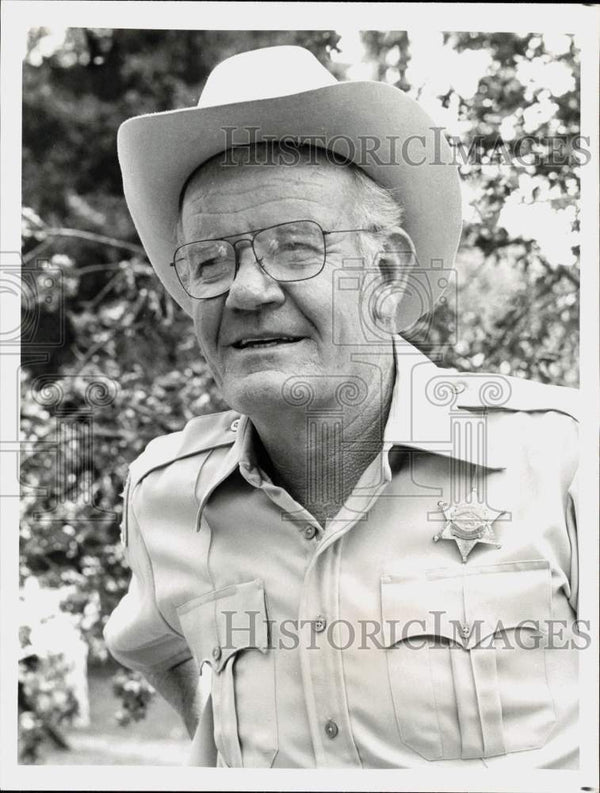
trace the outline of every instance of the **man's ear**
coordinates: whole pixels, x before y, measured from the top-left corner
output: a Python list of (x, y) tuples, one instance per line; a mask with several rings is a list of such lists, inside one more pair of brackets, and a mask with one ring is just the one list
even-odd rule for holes
[(377, 266), (381, 274), (382, 282), (380, 297), (373, 305), (374, 318), (378, 327), (391, 334), (402, 333), (417, 321), (422, 314), (422, 299), (413, 272), (418, 266), (414, 245), (408, 234), (401, 227), (386, 230), (377, 260)]

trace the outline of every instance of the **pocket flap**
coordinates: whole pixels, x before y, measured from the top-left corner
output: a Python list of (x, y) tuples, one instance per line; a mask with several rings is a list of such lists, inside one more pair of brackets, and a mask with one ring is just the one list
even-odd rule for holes
[(551, 581), (550, 566), (548, 560), (529, 560), (480, 567), (477, 571), (468, 571), (464, 578), (465, 619), (471, 630), (468, 645), (475, 646), (485, 638), (500, 631), (518, 628), (539, 635), (546, 633), (551, 614)]
[(257, 649), (264, 653), (268, 648), (268, 626), (263, 582), (258, 579), (252, 581), (228, 586), (193, 599), (178, 607), (177, 612), (183, 632), (199, 667), (208, 662), (217, 673), (222, 670), (230, 657), (239, 651), (252, 648)]
[(396, 575), (384, 575), (381, 580), (382, 616), (382, 632), (385, 646), (390, 647), (399, 642), (418, 636), (442, 637), (457, 643), (467, 649), (474, 647), (487, 637), (502, 630), (521, 627), (530, 631), (544, 632), (550, 616), (551, 589), (549, 563), (545, 560), (529, 560), (494, 565), (466, 567), (459, 570), (438, 569), (426, 570), (418, 574)]
[(431, 636), (444, 637), (453, 641), (461, 641), (460, 627), (464, 620), (460, 580), (455, 577), (429, 579), (426, 571), (423, 576), (409, 575), (405, 576), (393, 575), (384, 575), (381, 580), (382, 614), (382, 630), (384, 645), (390, 647), (404, 640), (421, 636)]

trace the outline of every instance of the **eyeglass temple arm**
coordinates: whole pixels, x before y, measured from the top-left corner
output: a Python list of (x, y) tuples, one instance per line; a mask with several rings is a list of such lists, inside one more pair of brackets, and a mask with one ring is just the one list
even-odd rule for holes
[[(326, 236), (338, 233), (360, 232), (375, 233), (386, 231), (386, 228), (379, 229), (355, 228), (354, 229), (322, 230), (323, 236)], [(414, 243), (412, 239), (406, 230), (399, 226), (398, 226), (393, 229), (406, 239), (410, 246), (412, 253), (416, 256), (416, 251)]]

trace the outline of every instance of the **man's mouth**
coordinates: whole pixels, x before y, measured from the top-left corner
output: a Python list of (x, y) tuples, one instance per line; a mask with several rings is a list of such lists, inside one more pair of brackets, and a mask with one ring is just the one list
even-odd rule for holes
[(273, 347), (281, 345), (289, 345), (300, 341), (305, 337), (289, 336), (274, 336), (270, 337), (253, 337), (243, 338), (232, 344), (233, 347), (240, 350), (252, 348), (262, 348)]

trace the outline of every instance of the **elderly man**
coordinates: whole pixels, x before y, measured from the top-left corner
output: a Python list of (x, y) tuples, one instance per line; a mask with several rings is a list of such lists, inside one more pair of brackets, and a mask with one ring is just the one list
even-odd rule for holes
[[(575, 401), (572, 391), (497, 376), (463, 375), (439, 368), (402, 337), (448, 286), (461, 223), (458, 176), (430, 118), (400, 90), (376, 83), (338, 83), (302, 48), (276, 47), (231, 57), (212, 72), (197, 108), (132, 118), (120, 129), (120, 155), (128, 204), (151, 261), (170, 293), (191, 316), (201, 350), (231, 412), (192, 419), (181, 432), (156, 439), (132, 465), (125, 495), (123, 537), (132, 573), (131, 589), (110, 618), (104, 635), (115, 658), (142, 672), (181, 713), (193, 738), (192, 764), (255, 767), (429, 767), (572, 768), (577, 764), (577, 650), (584, 642), (575, 619), (577, 580), (574, 486), (577, 459)], [(211, 697), (201, 703), (199, 673), (209, 676)]]

